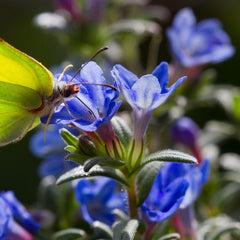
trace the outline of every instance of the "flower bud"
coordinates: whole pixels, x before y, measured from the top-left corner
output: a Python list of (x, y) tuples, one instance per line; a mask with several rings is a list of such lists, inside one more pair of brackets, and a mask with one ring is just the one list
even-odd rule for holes
[(170, 135), (171, 139), (174, 144), (181, 144), (187, 147), (188, 147), (192, 150), (196, 145), (197, 140), (199, 131), (199, 129), (198, 127), (192, 119), (185, 117), (184, 117), (177, 119), (172, 125), (170, 131)]
[(78, 145), (84, 153), (91, 156), (95, 156), (96, 148), (95, 144), (94, 143), (90, 138), (90, 137), (86, 135), (83, 135), (79, 137), (79, 140)]

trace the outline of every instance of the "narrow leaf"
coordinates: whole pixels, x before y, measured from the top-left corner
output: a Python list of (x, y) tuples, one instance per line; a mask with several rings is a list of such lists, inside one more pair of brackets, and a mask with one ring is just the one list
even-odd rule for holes
[(196, 158), (190, 155), (179, 151), (173, 150), (168, 149), (168, 150), (159, 151), (151, 154), (147, 156), (144, 160), (143, 164), (147, 163), (148, 162), (155, 161), (172, 162), (189, 163), (194, 164), (198, 163)]
[(131, 219), (129, 220), (123, 220), (114, 224), (113, 229), (113, 239), (116, 240), (134, 240), (134, 238), (137, 232), (138, 226), (139, 228), (140, 222), (136, 219)]
[(164, 163), (163, 162), (159, 162), (153, 161), (155, 162), (150, 162), (144, 166), (138, 174), (136, 180), (136, 188), (137, 200), (137, 204), (138, 206), (142, 205), (142, 204), (148, 196), (153, 184), (156, 177), (162, 167)]
[(208, 237), (209, 240), (218, 240), (219, 238), (219, 237), (228, 232), (236, 231), (236, 230), (240, 231), (240, 223), (238, 222), (233, 222), (228, 224), (226, 225), (228, 226), (223, 226), (218, 229), (215, 231), (210, 233), (210, 235)]
[(54, 234), (53, 239), (56, 240), (78, 240), (82, 239), (82, 238), (85, 234), (85, 232), (83, 230), (77, 229), (72, 228), (72, 229), (63, 230), (58, 232)]
[(111, 212), (116, 215), (117, 219), (122, 220), (128, 220), (129, 218), (129, 216), (127, 215), (122, 211), (118, 209), (115, 209)]
[(168, 234), (158, 239), (159, 240), (176, 240), (181, 239), (181, 238), (180, 234), (176, 233), (170, 233), (172, 234)]
[(58, 178), (57, 183), (57, 184), (61, 184), (67, 182), (77, 179), (84, 178), (99, 176), (105, 176), (116, 180), (124, 185), (128, 185), (125, 177), (120, 170), (112, 168), (107, 166), (102, 166), (96, 165), (93, 167), (87, 172), (84, 171), (84, 167), (82, 166), (77, 167), (67, 172)]
[(113, 233), (110, 227), (102, 222), (98, 221), (96, 221), (93, 223), (93, 227), (98, 230), (102, 232), (103, 232), (107, 239), (112, 239), (113, 237)]
[(64, 149), (69, 152), (72, 153), (77, 153), (78, 151), (79, 150), (75, 147), (71, 145), (69, 145), (64, 148)]

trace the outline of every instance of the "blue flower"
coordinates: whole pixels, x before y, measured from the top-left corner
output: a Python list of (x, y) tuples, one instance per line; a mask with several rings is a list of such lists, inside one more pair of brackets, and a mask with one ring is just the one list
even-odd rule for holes
[[(76, 78), (72, 81), (80, 86), (80, 92), (74, 98), (66, 102), (68, 111), (63, 104), (56, 110), (51, 119), (51, 123), (54, 123), (66, 125), (71, 125), (77, 127), (77, 128), (87, 132), (92, 132), (97, 130), (100, 125), (107, 122), (114, 116), (120, 105), (122, 101), (114, 101), (119, 96), (119, 92), (109, 87), (102, 86), (96, 85), (91, 85), (91, 84), (105, 84), (105, 79), (102, 71), (100, 67), (94, 62), (90, 62), (80, 71), (80, 76)], [(61, 80), (68, 82), (73, 78), (69, 75), (65, 74)], [(45, 123), (48, 117), (45, 117), (40, 120)], [(89, 85), (80, 84), (81, 82), (90, 83)], [(55, 75), (55, 79), (59, 77), (59, 75)], [(69, 114), (68, 109), (71, 113), (71, 115)]]
[(79, 181), (75, 189), (76, 200), (80, 203), (81, 213), (84, 220), (91, 224), (95, 221), (100, 221), (111, 226), (113, 223), (115, 217), (111, 210), (118, 209), (125, 211), (126, 209), (126, 203), (125, 205), (126, 198), (126, 194), (123, 192), (117, 192), (117, 186), (118, 188), (117, 182), (113, 180), (105, 177), (99, 177), (94, 179), (94, 181), (87, 180), (83, 179)]
[(31, 240), (33, 239), (30, 233), (36, 233), (39, 229), (40, 228), (39, 224), (34, 221), (31, 216), (26, 210), (24, 206), (17, 200), (13, 192), (9, 191), (8, 192), (2, 193), (0, 195), (0, 239), (3, 240)]
[(165, 62), (163, 62), (157, 66), (154, 71), (150, 74), (145, 75), (139, 78), (134, 74), (122, 66), (118, 64), (114, 66), (112, 71), (112, 75), (117, 82), (120, 87), (124, 97), (129, 104), (130, 104), (134, 111), (135, 130), (134, 134), (140, 135), (135, 138), (142, 138), (144, 135), (150, 118), (153, 111), (162, 105), (170, 96), (176, 89), (187, 77), (183, 77), (177, 80), (171, 87), (167, 88), (169, 75), (168, 72), (168, 64)]
[(169, 41), (171, 50), (174, 57), (185, 67), (190, 67), (210, 63), (217, 63), (225, 60), (231, 57), (234, 53), (234, 48), (231, 44), (230, 40), (226, 32), (222, 30), (220, 22), (218, 20), (212, 19), (202, 21), (198, 24), (196, 24), (196, 19), (191, 9), (187, 8), (183, 8), (176, 16), (173, 22), (173, 26), (168, 29), (167, 34)]
[(164, 220), (168, 218), (176, 212), (180, 206), (183, 201), (186, 192), (189, 185), (188, 181), (182, 177), (177, 178), (171, 181), (167, 181), (166, 172), (162, 169), (159, 173), (157, 177), (147, 198), (141, 207), (141, 211), (143, 215), (143, 219), (148, 222), (159, 222)]
[[(44, 143), (44, 131), (42, 130), (34, 134), (30, 142), (30, 148), (33, 154), (40, 158), (43, 158), (44, 160), (40, 165), (38, 171), (39, 176), (42, 178), (46, 176), (52, 175), (58, 177), (63, 173), (79, 165), (72, 161), (67, 161), (64, 159), (66, 152), (64, 149), (66, 146), (58, 131), (65, 126), (59, 125), (52, 125), (48, 127), (46, 135), (46, 140)], [(69, 128), (67, 129), (73, 133), (77, 134), (77, 131)]]
[(157, 222), (162, 221), (169, 217), (179, 209), (177, 208), (185, 208), (193, 203), (197, 198), (201, 191), (202, 186), (206, 183), (209, 177), (209, 161), (205, 159), (200, 167), (193, 165), (188, 164), (167, 162), (160, 171), (154, 183), (150, 193), (148, 197), (145, 201), (141, 207), (142, 213), (143, 211), (144, 218), (151, 222)]

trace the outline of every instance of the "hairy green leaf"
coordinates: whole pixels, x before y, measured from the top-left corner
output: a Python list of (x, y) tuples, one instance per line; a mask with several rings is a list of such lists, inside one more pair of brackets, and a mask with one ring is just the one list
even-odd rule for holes
[(134, 240), (135, 236), (140, 225), (140, 221), (136, 219), (130, 219), (128, 220), (123, 220), (115, 223), (113, 227), (113, 239), (116, 240)]
[(98, 176), (103, 176), (108, 177), (114, 179), (122, 184), (128, 186), (127, 181), (125, 177), (120, 170), (112, 168), (107, 166), (102, 166), (96, 165), (93, 167), (87, 172), (84, 171), (84, 166), (80, 166), (73, 169), (67, 172), (58, 178), (60, 179), (57, 180), (57, 184), (60, 184), (71, 181), (72, 180), (83, 178), (93, 177)]
[(53, 239), (56, 240), (78, 240), (82, 239), (82, 238), (85, 234), (86, 233), (82, 230), (73, 228), (71, 229), (63, 230), (58, 232), (54, 234)]
[(140, 206), (144, 202), (148, 195), (151, 189), (155, 179), (157, 175), (162, 167), (164, 163), (163, 162), (159, 162), (153, 161), (155, 162), (150, 162), (144, 166), (138, 174), (136, 180), (136, 187), (137, 201), (137, 205)]

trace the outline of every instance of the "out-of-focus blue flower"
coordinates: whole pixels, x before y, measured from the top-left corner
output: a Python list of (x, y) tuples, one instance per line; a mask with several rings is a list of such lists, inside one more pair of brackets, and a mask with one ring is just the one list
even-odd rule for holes
[(25, 227), (28, 231), (32, 233), (36, 233), (39, 229), (40, 228), (39, 224), (35, 222), (32, 218), (30, 214), (25, 208), (17, 199), (12, 191), (8, 191), (8, 192), (1, 193), (0, 197), (6, 202), (12, 214), (17, 221)]
[(9, 191), (8, 192), (2, 193), (0, 195), (0, 239), (3, 240), (31, 240), (34, 238), (29, 234), (32, 233), (36, 233), (39, 229), (40, 228), (39, 224), (35, 222), (25, 208), (16, 198), (13, 192)]
[[(40, 158), (43, 158), (44, 160), (40, 165), (38, 171), (39, 176), (42, 178), (46, 176), (52, 175), (58, 177), (63, 173), (77, 166), (76, 162), (63, 160), (66, 154), (66, 152), (64, 149), (66, 145), (60, 135), (59, 130), (65, 126), (61, 125), (52, 125), (48, 127), (46, 135), (46, 140), (44, 143), (44, 131), (42, 130), (34, 134), (30, 142), (30, 148), (33, 154)], [(73, 134), (78, 132), (68, 128)]]
[[(118, 109), (122, 101), (114, 101), (119, 96), (119, 92), (109, 87), (102, 86), (96, 85), (90, 85), (93, 84), (105, 84), (105, 79), (102, 71), (100, 67), (94, 62), (90, 62), (80, 71), (80, 77), (76, 77), (73, 81), (74, 83), (79, 84), (80, 92), (72, 99), (66, 102), (68, 109), (71, 113), (71, 116), (63, 104), (56, 110), (51, 119), (51, 123), (54, 123), (66, 125), (72, 125), (84, 131), (88, 132), (92, 132), (97, 130), (100, 125), (109, 121), (114, 115)], [(73, 78), (69, 75), (65, 74), (62, 79), (62, 81), (68, 82)], [(41, 118), (44, 123), (47, 121), (47, 117)], [(85, 84), (85, 85), (80, 82), (91, 83), (89, 85)], [(55, 75), (55, 79), (59, 77), (59, 75)]]
[(83, 179), (79, 181), (75, 189), (76, 200), (80, 203), (81, 213), (84, 220), (91, 224), (95, 221), (101, 221), (110, 226), (113, 224), (115, 217), (111, 210), (119, 209), (126, 212), (126, 196), (125, 192), (117, 192), (117, 186), (118, 188), (117, 182), (109, 178), (103, 177), (98, 177), (92, 181)]
[(187, 117), (182, 117), (173, 122), (173, 123), (171, 126), (170, 133), (173, 143), (178, 144), (182, 144), (192, 149), (195, 147), (198, 137), (199, 133), (199, 129), (195, 122), (191, 119)]
[(139, 78), (134, 74), (122, 66), (118, 64), (114, 66), (112, 71), (112, 75), (117, 82), (120, 87), (123, 94), (127, 102), (130, 104), (134, 111), (135, 117), (135, 129), (134, 134), (139, 136), (140, 139), (144, 136), (149, 120), (153, 111), (162, 105), (168, 98), (176, 89), (187, 77), (183, 77), (177, 80), (171, 87), (167, 88), (169, 75), (168, 72), (168, 64), (165, 62), (163, 62), (157, 66), (154, 71), (150, 74), (145, 75)]
[(171, 50), (174, 57), (185, 67), (190, 67), (210, 63), (217, 63), (226, 60), (234, 54), (234, 48), (231, 44), (230, 40), (226, 32), (222, 29), (219, 21), (215, 19), (211, 19), (202, 21), (198, 24), (196, 24), (196, 19), (191, 9), (187, 8), (184, 8), (176, 15), (173, 22), (173, 26), (168, 29), (167, 34), (169, 41)]
[(157, 222), (162, 221), (170, 216), (177, 211), (178, 208), (184, 208), (188, 206), (194, 202), (197, 198), (200, 193), (203, 184), (205, 184), (209, 177), (209, 161), (205, 160), (199, 167), (194, 165), (178, 163), (167, 162), (160, 171), (154, 183), (150, 193), (148, 197), (145, 201), (141, 207), (142, 213), (143, 211), (144, 218), (151, 222)]

